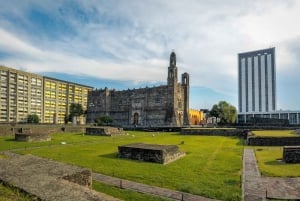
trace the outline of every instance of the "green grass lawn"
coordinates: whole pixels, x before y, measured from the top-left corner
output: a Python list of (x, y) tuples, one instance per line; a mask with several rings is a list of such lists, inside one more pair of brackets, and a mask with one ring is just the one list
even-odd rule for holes
[(300, 164), (287, 164), (281, 161), (283, 154), (283, 148), (281, 147), (256, 147), (255, 150), (256, 157), (258, 162), (259, 169), (264, 176), (295, 177), (300, 177)]
[(256, 136), (278, 136), (276, 137), (283, 136), (299, 136), (300, 138), (300, 135), (296, 134), (295, 134), (294, 130), (263, 130), (261, 131), (252, 131), (252, 133)]
[(21, 192), (15, 188), (6, 186), (4, 185), (0, 182), (0, 201), (29, 201), (38, 200), (34, 198)]
[[(113, 137), (97, 136), (84, 136), (81, 134), (53, 134), (51, 142), (33, 143), (13, 142), (11, 137), (0, 137), (0, 145), (2, 150), (6, 149), (25, 148), (17, 151), (27, 155), (28, 153), (76, 165), (90, 168), (95, 172), (157, 186), (188, 192), (222, 200), (241, 200), (241, 178), (243, 145), (241, 141), (237, 138), (213, 136), (196, 136), (180, 135), (177, 133), (159, 133), (137, 132), (128, 132), (128, 135), (117, 136)], [(166, 165), (122, 159), (117, 157), (117, 150), (118, 146), (135, 142), (151, 143), (160, 144), (172, 144), (179, 145), (180, 150), (188, 153), (185, 157)], [(61, 144), (62, 141), (67, 142), (66, 146)], [(32, 149), (29, 147), (38, 147)], [(182, 141), (185, 143), (180, 145)]]

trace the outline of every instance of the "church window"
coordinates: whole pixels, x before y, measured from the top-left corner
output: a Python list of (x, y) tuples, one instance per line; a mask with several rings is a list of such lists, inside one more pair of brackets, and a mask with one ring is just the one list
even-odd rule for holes
[(138, 125), (139, 121), (138, 123), (139, 118), (139, 114), (137, 112), (135, 113), (134, 114), (133, 124), (135, 125)]

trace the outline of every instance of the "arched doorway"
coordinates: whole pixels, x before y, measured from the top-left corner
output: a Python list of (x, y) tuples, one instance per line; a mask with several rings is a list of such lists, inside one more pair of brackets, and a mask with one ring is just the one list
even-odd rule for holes
[(136, 113), (134, 113), (133, 123), (134, 125), (138, 125), (139, 121), (138, 123), (139, 119), (139, 115), (136, 111)]

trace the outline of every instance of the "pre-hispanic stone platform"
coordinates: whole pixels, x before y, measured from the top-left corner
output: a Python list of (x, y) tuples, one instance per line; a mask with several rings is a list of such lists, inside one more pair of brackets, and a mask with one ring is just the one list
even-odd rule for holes
[(300, 163), (300, 146), (284, 146), (283, 149), (283, 161), (287, 163)]
[(102, 200), (119, 200), (108, 195), (91, 190), (92, 180), (92, 174), (91, 170), (70, 165), (50, 160), (45, 159), (31, 155), (26, 155), (22, 156), (16, 155), (2, 160), (0, 160), (0, 181), (9, 184), (43, 200), (52, 201), (62, 200), (66, 201), (81, 200), (101, 201)]
[(108, 127), (87, 127), (86, 130), (86, 134), (91, 135), (101, 135), (108, 136), (124, 134), (123, 129), (124, 128), (110, 127), (106, 126)]
[(51, 141), (51, 137), (50, 132), (46, 131), (48, 130), (44, 130), (37, 132), (32, 132), (31, 128), (20, 128), (19, 127), (18, 132), (15, 133), (15, 140), (18, 141), (33, 142), (50, 141)]
[(186, 155), (185, 154), (184, 152), (180, 152), (178, 146), (174, 145), (160, 145), (152, 144), (136, 143), (134, 144), (130, 144), (118, 147), (119, 153), (118, 157), (122, 158), (126, 158), (136, 160), (151, 162), (165, 164), (172, 162)]

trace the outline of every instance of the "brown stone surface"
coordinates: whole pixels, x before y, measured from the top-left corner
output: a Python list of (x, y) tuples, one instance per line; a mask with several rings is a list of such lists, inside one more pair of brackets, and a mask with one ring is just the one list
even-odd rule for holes
[(265, 177), (261, 176), (257, 166), (256, 159), (253, 149), (245, 149), (244, 151), (243, 164), (244, 162), (243, 169), (243, 193), (244, 201), (266, 200), (266, 198), (279, 199), (289, 199), (296, 200), (300, 199), (300, 177), (292, 178)]
[(124, 134), (123, 129), (124, 128), (110, 127), (106, 126), (108, 127), (87, 127), (86, 130), (86, 134), (91, 135), (103, 135), (108, 136)]
[(121, 158), (126, 158), (136, 160), (166, 164), (185, 156), (185, 152), (180, 152), (178, 146), (174, 145), (163, 145), (151, 144), (137, 143), (133, 143), (135, 144), (131, 144), (120, 146), (118, 148), (119, 152), (118, 156)]
[(45, 159), (30, 155), (19, 156), (17, 155), (10, 155), (10, 157), (5, 159), (0, 160), (0, 180), (25, 191), (32, 195), (36, 196), (42, 200), (56, 201), (59, 200), (67, 201), (80, 200), (91, 200), (95, 201), (106, 200), (119, 200), (110, 196), (91, 190), (92, 179), (90, 170)]

